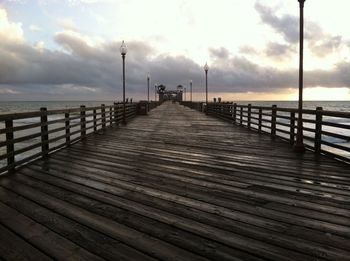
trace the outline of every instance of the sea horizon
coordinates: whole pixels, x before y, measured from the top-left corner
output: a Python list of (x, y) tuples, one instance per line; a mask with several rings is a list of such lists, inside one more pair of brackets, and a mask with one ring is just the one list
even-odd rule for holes
[[(84, 105), (90, 107), (100, 106), (102, 104), (110, 105), (115, 101), (109, 100), (44, 100), (39, 101), (0, 101), (0, 114), (5, 114), (16, 113), (40, 110), (41, 107), (45, 107), (49, 110), (56, 109), (75, 108)], [(342, 101), (334, 101), (320, 100), (316, 101), (308, 100), (303, 102), (303, 107), (306, 109), (316, 109), (316, 107), (323, 107), (324, 110), (339, 111), (350, 111), (350, 101), (346, 100)], [(238, 104), (245, 105), (250, 104), (258, 106), (268, 106), (277, 105), (277, 107), (293, 108), (297, 108), (298, 104), (298, 101), (288, 100), (233, 100), (229, 101), (224, 99), (222, 102), (234, 102)], [(138, 100), (134, 100), (134, 102), (138, 102)], [(198, 101), (192, 101), (195, 102), (200, 102)]]

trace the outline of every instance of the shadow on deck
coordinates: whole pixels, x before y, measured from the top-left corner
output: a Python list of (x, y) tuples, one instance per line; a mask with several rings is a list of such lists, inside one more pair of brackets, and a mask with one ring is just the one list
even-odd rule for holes
[(348, 165), (309, 153), (299, 156), (284, 142), (226, 123), (176, 104), (165, 103), (146, 116), (140, 116), (126, 126), (116, 129), (110, 129), (53, 154), (45, 160), (38, 160), (12, 174), (0, 178), (0, 259), (63, 260), (209, 260), (350, 260), (350, 169)]

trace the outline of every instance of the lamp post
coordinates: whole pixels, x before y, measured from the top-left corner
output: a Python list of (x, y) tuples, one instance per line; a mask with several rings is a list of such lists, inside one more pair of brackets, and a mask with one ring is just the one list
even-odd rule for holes
[(125, 58), (127, 51), (127, 46), (125, 44), (124, 39), (120, 48), (120, 52), (122, 56), (123, 68), (123, 124), (126, 124), (126, 112), (125, 95)]
[(184, 99), (186, 102), (186, 87), (184, 87)]
[(206, 114), (208, 114), (207, 105), (208, 107), (208, 76), (207, 78), (209, 67), (207, 63), (204, 65), (205, 74), (206, 78), (206, 108), (205, 106), (206, 110)]
[(147, 84), (148, 92), (147, 99), (149, 105), (149, 87), (150, 77), (150, 73), (148, 73), (147, 78)]
[(193, 84), (192, 80), (190, 80), (190, 101), (192, 104), (192, 84)]
[(297, 131), (296, 142), (294, 145), (294, 151), (297, 152), (301, 152), (299, 153), (305, 152), (305, 147), (303, 143), (303, 120), (302, 116), (303, 104), (303, 53), (304, 31), (304, 4), (305, 0), (298, 0), (300, 7), (300, 31), (299, 58), (299, 90), (298, 111), (298, 116)]

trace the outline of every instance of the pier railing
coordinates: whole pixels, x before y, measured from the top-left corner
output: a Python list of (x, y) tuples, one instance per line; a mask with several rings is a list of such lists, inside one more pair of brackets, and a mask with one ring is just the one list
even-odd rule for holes
[[(197, 102), (182, 102), (183, 105), (204, 112), (208, 114), (261, 133), (268, 133), (273, 138), (278, 137), (289, 142), (292, 146), (296, 139), (298, 115), (298, 110), (293, 108), (280, 108), (275, 105), (270, 107), (247, 105), (239, 105), (235, 103), (210, 103), (205, 107), (205, 103)], [(350, 162), (350, 112), (325, 111), (321, 106), (314, 110), (306, 109), (303, 110), (303, 127), (304, 141), (306, 148), (313, 151), (317, 154), (321, 153), (345, 161)]]
[[(78, 108), (51, 110), (42, 107), (39, 111), (1, 115), (0, 116), (0, 173), (13, 170), (17, 167), (35, 159), (41, 157), (45, 157), (52, 152), (72, 144), (83, 139), (87, 136), (114, 125), (116, 126), (123, 122), (123, 103), (115, 103), (112, 105), (104, 105), (93, 107), (86, 107), (83, 105)], [(138, 103), (127, 103), (125, 117), (127, 122), (138, 114)], [(152, 109), (158, 106), (160, 102), (151, 102), (148, 107)]]

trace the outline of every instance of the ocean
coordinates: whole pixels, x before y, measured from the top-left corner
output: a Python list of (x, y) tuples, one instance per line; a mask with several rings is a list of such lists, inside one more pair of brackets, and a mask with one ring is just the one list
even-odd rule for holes
[[(73, 108), (80, 107), (80, 105), (84, 105), (88, 107), (99, 106), (102, 104), (112, 104), (112, 101), (11, 101), (7, 102), (3, 101), (0, 101), (0, 114), (24, 112), (40, 110), (41, 107), (45, 107), (49, 110), (54, 109)], [(305, 101), (303, 105), (305, 109), (314, 109), (317, 107), (323, 107), (324, 110), (350, 112), (350, 101)], [(251, 103), (252, 105), (263, 106), (268, 106), (277, 105), (278, 107), (291, 108), (297, 108), (298, 104), (296, 101), (233, 101), (238, 104), (245, 105)]]
[[(33, 111), (39, 111), (41, 107), (46, 107), (48, 110), (70, 108), (77, 108), (83, 105), (90, 107), (100, 106), (101, 104), (112, 105), (113, 101), (28, 101), (10, 101), (8, 102), (0, 101), (0, 114), (6, 114)], [(323, 110), (331, 111), (350, 112), (350, 101), (305, 101), (303, 105), (305, 109), (314, 109), (317, 107), (323, 107)], [(349, 137), (349, 139), (345, 140), (323, 135), (322, 139), (329, 142), (339, 144), (346, 147), (350, 147), (350, 130), (347, 129), (324, 126), (323, 130), (347, 136)], [(244, 105), (250, 104), (258, 106), (268, 106), (277, 105), (277, 107), (286, 108), (297, 108), (298, 104), (296, 101), (235, 101), (237, 104)], [(39, 122), (40, 118), (28, 118), (14, 121), (14, 125), (17, 126)], [(350, 118), (331, 118), (324, 117), (325, 121), (340, 123), (344, 125), (350, 125)], [(323, 145), (322, 148), (334, 153), (339, 154), (350, 159), (350, 153)], [(15, 138), (26, 136), (34, 133), (40, 131), (40, 129), (32, 129), (16, 132)], [(29, 146), (36, 143), (40, 142), (40, 137), (32, 140), (16, 144), (16, 149)], [(38, 149), (22, 154), (16, 156), (16, 161), (38, 152), (39, 148)], [(0, 147), (0, 155), (6, 154), (6, 147)], [(0, 134), (0, 142), (5, 141), (6, 137), (5, 134)], [(314, 128), (314, 124), (306, 123), (305, 122), (304, 127)], [(49, 116), (49, 120), (58, 119), (63, 116)], [(281, 118), (277, 121), (283, 123), (289, 124), (289, 121)], [(305, 136), (313, 137), (313, 133), (304, 132)], [(0, 163), (0, 168), (7, 162), (3, 159)], [(0, 129), (4, 128), (4, 122), (0, 122)], [(280, 129), (284, 129), (288, 131), (288, 127), (279, 126)], [(58, 132), (54, 135), (57, 136), (64, 134), (63, 132)], [(305, 115), (304, 118), (311, 119), (311, 115)], [(53, 128), (63, 127), (58, 125), (52, 127)], [(285, 135), (285, 139), (289, 137), (284, 134), (280, 135)], [(311, 142), (305, 141), (306, 145)], [(86, 119), (91, 121), (91, 117)]]
[(45, 107), (49, 110), (58, 109), (73, 108), (80, 107), (80, 105), (84, 105), (88, 107), (92, 107), (99, 106), (102, 104), (110, 105), (114, 103), (111, 101), (11, 101), (7, 102), (3, 101), (0, 101), (0, 114), (5, 114), (23, 112), (34, 111), (38, 111), (41, 107)]

